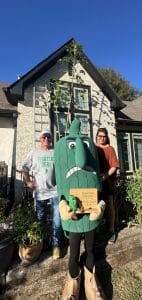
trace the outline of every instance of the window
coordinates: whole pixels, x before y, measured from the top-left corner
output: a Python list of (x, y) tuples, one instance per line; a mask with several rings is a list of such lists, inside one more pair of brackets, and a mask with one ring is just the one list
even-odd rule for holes
[(78, 114), (74, 115), (79, 119), (81, 123), (81, 127), (80, 130), (82, 134), (89, 135), (90, 133), (89, 119), (89, 115), (84, 115), (86, 114), (82, 115), (84, 114)]
[(60, 137), (66, 135), (66, 133), (68, 133), (69, 126), (74, 117), (79, 118), (81, 122), (81, 133), (83, 134), (90, 135), (90, 125), (91, 125), (89, 120), (91, 120), (90, 115), (91, 113), (89, 103), (89, 95), (90, 95), (89, 91), (90, 87), (86, 86), (79, 85), (66, 82), (62, 82), (60, 81), (53, 90), (53, 104), (52, 109), (54, 120), (56, 135), (56, 140)]
[(120, 167), (122, 171), (132, 171), (132, 163), (131, 154), (130, 139), (128, 134), (123, 133), (119, 133), (118, 136), (118, 152), (120, 163)]
[(57, 101), (53, 104), (56, 104), (58, 107), (67, 108), (69, 107), (71, 99), (69, 86), (62, 85), (58, 85), (58, 87), (56, 91)]
[(80, 88), (76, 87), (74, 89), (74, 102), (77, 109), (86, 110), (90, 109), (89, 108), (88, 94), (88, 90), (84, 88)]
[[(118, 133), (118, 152), (120, 163), (120, 165), (121, 171), (128, 172), (132, 172), (137, 169), (141, 167), (142, 167), (142, 134), (130, 133)], [(131, 139), (131, 144), (130, 142)]]
[(60, 136), (60, 138), (68, 133), (68, 128), (69, 128), (68, 124), (70, 123), (70, 116), (66, 113), (62, 112), (58, 112), (58, 113), (54, 115), (54, 119), (56, 128), (56, 136), (57, 140)]
[(135, 168), (137, 169), (141, 167), (142, 167), (142, 135), (134, 134), (133, 135), (133, 141), (134, 147), (135, 163)]

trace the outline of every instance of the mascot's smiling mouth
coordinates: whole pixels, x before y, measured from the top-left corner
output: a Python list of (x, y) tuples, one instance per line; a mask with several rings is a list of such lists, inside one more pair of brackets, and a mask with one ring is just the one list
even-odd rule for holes
[(87, 166), (83, 169), (79, 167), (76, 166), (72, 168), (67, 172), (66, 177), (67, 178), (68, 178), (76, 172), (81, 170), (84, 171), (92, 172), (95, 176), (96, 174), (96, 173), (92, 167), (91, 166)]

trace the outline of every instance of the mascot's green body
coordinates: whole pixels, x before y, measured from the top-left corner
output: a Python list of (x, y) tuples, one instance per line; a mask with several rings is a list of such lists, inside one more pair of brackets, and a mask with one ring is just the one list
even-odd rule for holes
[(98, 212), (94, 211), (90, 211), (90, 213), (86, 213), (82, 210), (80, 214), (77, 213), (77, 202), (73, 195), (70, 195), (70, 189), (90, 189), (94, 188), (101, 191), (101, 184), (97, 152), (94, 144), (91, 138), (84, 136), (80, 134), (80, 126), (81, 124), (79, 120), (75, 119), (71, 125), (69, 135), (60, 139), (55, 145), (55, 169), (57, 186), (59, 201), (59, 207), (62, 225), (63, 229), (69, 233), (70, 252), (68, 280), (66, 282), (62, 296), (62, 300), (72, 299), (79, 300), (79, 295), (81, 276), (80, 257), (80, 246), (82, 234), (84, 234), (85, 244), (85, 249), (87, 254), (84, 266), (84, 275), (85, 281), (84, 283), (86, 298), (90, 300), (100, 300), (105, 298), (101, 297), (101, 287), (98, 288), (94, 274), (95, 270), (94, 263), (94, 256), (93, 252), (94, 248), (95, 229), (99, 223), (99, 219), (103, 213), (105, 205), (104, 201), (100, 201), (97, 206), (98, 208)]
[[(71, 126), (69, 135), (60, 139), (55, 146), (55, 162), (56, 178), (58, 193), (59, 201), (63, 198), (69, 202), (70, 192), (70, 188), (96, 188), (99, 190), (101, 189), (101, 185), (99, 173), (99, 169), (97, 152), (93, 142), (91, 138), (81, 135), (80, 134), (80, 123), (77, 119), (73, 121)], [(67, 220), (62, 220), (62, 225), (64, 230), (74, 232), (86, 232), (95, 229), (98, 225), (99, 221), (89, 221), (89, 214), (83, 214), (78, 217), (78, 220), (75, 221), (71, 219)]]

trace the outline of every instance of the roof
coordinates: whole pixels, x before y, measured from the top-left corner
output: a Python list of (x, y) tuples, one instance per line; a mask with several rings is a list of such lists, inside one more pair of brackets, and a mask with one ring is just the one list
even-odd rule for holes
[[(12, 96), (14, 96), (13, 99), (25, 100), (23, 98), (24, 88), (33, 82), (49, 69), (55, 64), (58, 60), (67, 55), (67, 46), (69, 46), (72, 41), (73, 41), (77, 42), (72, 38), (66, 43), (65, 44), (42, 61), (27, 73), (15, 82), (9, 86), (6, 90), (6, 92), (10, 98), (11, 104), (12, 102)], [(93, 79), (99, 87), (103, 93), (107, 96), (111, 103), (111, 108), (115, 110), (123, 109), (124, 105), (114, 91), (105, 80), (103, 76), (100, 74), (98, 70), (92, 63), (83, 51), (81, 50), (83, 56), (87, 62), (88, 63), (85, 63), (84, 67), (88, 73)]]
[(139, 97), (132, 101), (127, 101), (123, 102), (126, 106), (121, 110), (122, 111), (118, 113), (117, 118), (117, 119), (122, 120), (130, 120), (142, 122), (142, 96)]
[(17, 107), (14, 105), (10, 103), (9, 102), (5, 93), (4, 90), (6, 88), (9, 86), (9, 83), (6, 83), (0, 82), (0, 111), (1, 115), (3, 113), (7, 113), (12, 112), (10, 113), (17, 111)]

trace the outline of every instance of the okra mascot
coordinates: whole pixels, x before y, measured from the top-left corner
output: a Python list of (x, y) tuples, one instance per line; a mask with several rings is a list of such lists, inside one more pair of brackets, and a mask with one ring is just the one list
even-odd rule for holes
[[(99, 224), (105, 208), (105, 202), (102, 200), (97, 204), (95, 209), (91, 209), (86, 213), (82, 202), (72, 192), (71, 194), (72, 189), (79, 192), (83, 189), (89, 193), (90, 189), (101, 190), (101, 183), (99, 173), (98, 159), (96, 149), (92, 139), (80, 134), (80, 128), (81, 122), (76, 118), (72, 123), (70, 128), (69, 135), (60, 139), (55, 145), (55, 169), (57, 186), (59, 201), (59, 208), (63, 230), (69, 233), (70, 256), (69, 259), (69, 270), (67, 280), (65, 284), (61, 300), (74, 299), (79, 299), (79, 295), (81, 276), (81, 272), (84, 272), (84, 283), (86, 299), (93, 300), (105, 299), (102, 289), (96, 277), (94, 262), (94, 248), (95, 230)], [(84, 239), (84, 244), (86, 255), (86, 259), (84, 269), (81, 271), (80, 262), (80, 247), (82, 236)]]

